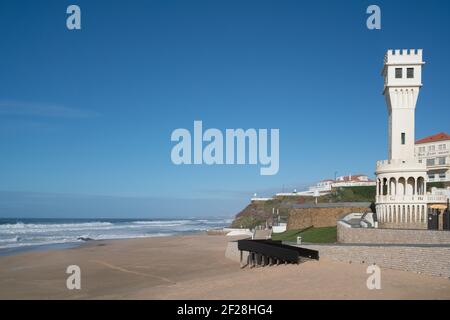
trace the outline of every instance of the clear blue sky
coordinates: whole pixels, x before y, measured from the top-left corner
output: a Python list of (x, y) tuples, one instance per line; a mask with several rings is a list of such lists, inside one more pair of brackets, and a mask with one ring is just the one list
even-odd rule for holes
[[(81, 217), (194, 216), (233, 215), (244, 206), (253, 193), (268, 194), (286, 188), (300, 187), (337, 174), (366, 173), (373, 176), (375, 160), (387, 158), (387, 113), (382, 91), (383, 80), (380, 74), (385, 51), (390, 48), (423, 48), (426, 62), (416, 116), (416, 138), (450, 129), (449, 83), (450, 65), (450, 5), (448, 1), (290, 1), (239, 0), (201, 1), (196, 0), (126, 1), (63, 0), (43, 1), (1, 0), (0, 6), (0, 217), (21, 216)], [(280, 170), (276, 176), (259, 176), (259, 166), (174, 166), (170, 159), (170, 133), (177, 128), (192, 128), (194, 120), (202, 120), (206, 128), (280, 128)], [(80, 5), (82, 13), (82, 31), (69, 31), (66, 27), (66, 9), (69, 4)], [(377, 3), (382, 9), (382, 30), (369, 31), (366, 27), (366, 7)]]

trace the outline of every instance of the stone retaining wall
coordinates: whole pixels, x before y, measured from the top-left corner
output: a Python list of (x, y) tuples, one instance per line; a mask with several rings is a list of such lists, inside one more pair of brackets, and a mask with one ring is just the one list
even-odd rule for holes
[(396, 229), (412, 229), (423, 230), (427, 230), (427, 222), (404, 223), (389, 223), (385, 222), (383, 223), (379, 223), (379, 227), (381, 228)]
[(357, 228), (351, 228), (347, 225), (345, 223), (339, 222), (337, 226), (337, 239), (339, 243), (351, 243), (374, 244), (450, 244), (450, 231), (420, 230), (396, 229), (389, 229)]
[(301, 245), (301, 247), (318, 250), (320, 257), (326, 257), (336, 261), (355, 263), (375, 264), (383, 268), (387, 268), (426, 274), (428, 275), (446, 277), (450, 278), (450, 246), (385, 246), (381, 245), (377, 246), (351, 245)]

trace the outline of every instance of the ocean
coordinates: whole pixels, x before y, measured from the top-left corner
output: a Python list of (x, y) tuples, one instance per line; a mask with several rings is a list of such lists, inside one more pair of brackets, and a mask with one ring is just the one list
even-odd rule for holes
[(233, 219), (217, 218), (187, 219), (8, 219), (0, 218), (0, 255), (11, 254), (18, 252), (54, 247), (72, 247), (89, 240), (123, 239), (179, 235), (205, 231), (209, 229), (227, 227)]

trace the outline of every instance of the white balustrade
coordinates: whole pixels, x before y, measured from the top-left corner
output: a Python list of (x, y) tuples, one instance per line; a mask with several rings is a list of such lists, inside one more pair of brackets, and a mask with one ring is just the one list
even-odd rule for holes
[(446, 203), (447, 201), (447, 196), (445, 195), (378, 195), (380, 196), (376, 196), (376, 202), (379, 203), (406, 203), (411, 202), (442, 203)]

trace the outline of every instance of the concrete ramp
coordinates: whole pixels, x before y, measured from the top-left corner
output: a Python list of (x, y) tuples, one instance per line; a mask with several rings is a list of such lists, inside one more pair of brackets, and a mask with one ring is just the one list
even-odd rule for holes
[(255, 230), (253, 234), (253, 239), (258, 240), (266, 240), (271, 238), (272, 230), (270, 229), (266, 229), (264, 230)]

